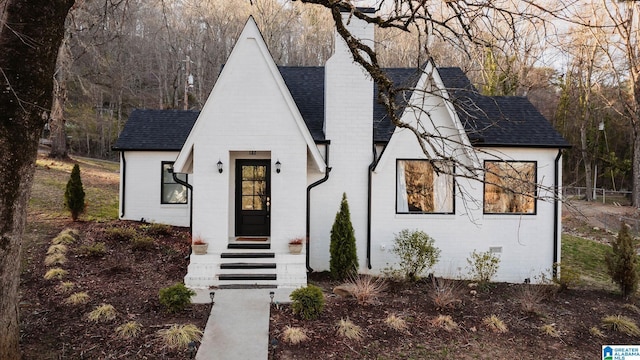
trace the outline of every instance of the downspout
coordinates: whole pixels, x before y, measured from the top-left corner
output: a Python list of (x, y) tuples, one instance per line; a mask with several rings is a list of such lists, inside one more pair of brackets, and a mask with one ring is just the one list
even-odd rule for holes
[(178, 178), (175, 172), (173, 172), (173, 167), (171, 167), (169, 171), (171, 172), (174, 181), (177, 183), (186, 187), (190, 190), (191, 196), (190, 195), (189, 210), (189, 233), (192, 234), (192, 226), (193, 204), (193, 186), (186, 182), (185, 182)]
[(120, 218), (122, 218), (125, 216), (126, 196), (126, 163), (125, 152), (121, 150), (122, 168), (122, 184), (121, 207), (121, 211)]
[(311, 184), (307, 187), (306, 204), (306, 268), (309, 273), (314, 271), (310, 266), (310, 252), (309, 248), (310, 236), (310, 194), (312, 189), (328, 180), (330, 172), (332, 168), (328, 166), (329, 164), (329, 153), (330, 141), (327, 141), (325, 148), (325, 162), (326, 166), (325, 171), (325, 176), (321, 179)]
[(378, 162), (376, 147), (375, 143), (373, 143), (372, 150), (373, 155), (373, 159), (368, 168), (368, 175), (367, 198), (367, 227), (366, 250), (366, 263), (368, 269), (372, 269), (371, 260), (371, 226), (372, 204), (372, 174)]
[(558, 242), (559, 210), (559, 200), (560, 202), (559, 185), (560, 180), (559, 177), (559, 163), (562, 153), (562, 149), (559, 149), (554, 164), (554, 189), (553, 193), (554, 199), (554, 204), (553, 239), (554, 237), (553, 246), (553, 278), (557, 278), (557, 266), (554, 265), (559, 263), (558, 254)]

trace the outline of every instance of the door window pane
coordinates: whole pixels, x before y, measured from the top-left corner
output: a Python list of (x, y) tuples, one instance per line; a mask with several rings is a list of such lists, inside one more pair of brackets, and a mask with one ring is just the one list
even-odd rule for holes
[(266, 166), (262, 165), (243, 165), (242, 168), (242, 210), (264, 210), (266, 197)]

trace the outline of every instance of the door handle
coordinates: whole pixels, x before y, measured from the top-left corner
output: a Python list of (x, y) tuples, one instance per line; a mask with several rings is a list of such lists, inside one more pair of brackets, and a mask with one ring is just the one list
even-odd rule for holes
[(267, 217), (269, 217), (270, 213), (270, 196), (267, 196), (266, 199), (266, 205)]

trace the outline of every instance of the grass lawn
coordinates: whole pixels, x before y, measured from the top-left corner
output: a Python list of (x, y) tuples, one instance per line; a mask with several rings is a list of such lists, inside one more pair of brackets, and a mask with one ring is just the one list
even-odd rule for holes
[(118, 219), (119, 163), (94, 159), (75, 157), (70, 161), (60, 161), (41, 156), (37, 159), (35, 176), (29, 206), (30, 214), (37, 214), (42, 218), (70, 218), (70, 214), (64, 205), (64, 192), (74, 164), (79, 163), (85, 196), (86, 210), (79, 220), (98, 221), (106, 221)]
[(611, 249), (610, 246), (587, 239), (575, 236), (564, 234), (562, 237), (562, 264), (569, 267), (572, 270), (576, 272), (579, 277), (579, 283), (584, 286), (614, 290), (616, 287), (611, 281), (606, 269), (606, 266), (604, 261), (605, 255)]

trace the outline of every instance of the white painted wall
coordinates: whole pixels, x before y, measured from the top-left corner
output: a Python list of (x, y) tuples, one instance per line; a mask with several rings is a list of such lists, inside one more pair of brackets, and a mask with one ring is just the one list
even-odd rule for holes
[[(332, 169), (329, 180), (312, 191), (310, 249), (311, 267), (315, 270), (328, 270), (329, 256), (330, 231), (336, 214), (339, 210), (342, 194), (346, 193), (350, 208), (351, 217), (357, 243), (358, 256), (361, 268), (365, 265), (365, 248), (367, 224), (367, 173), (369, 164), (373, 159), (372, 150), (373, 84), (363, 68), (354, 62), (343, 39), (336, 33), (335, 44), (336, 48), (333, 55), (327, 62), (325, 68), (325, 137), (331, 141), (329, 165)], [(353, 17), (347, 25), (354, 37), (372, 41), (374, 37), (373, 26)], [(350, 16), (343, 13), (343, 17)]]
[[(143, 217), (147, 222), (160, 223), (177, 226), (189, 227), (189, 204), (161, 204), (162, 161), (175, 161), (178, 152), (140, 151), (125, 151), (126, 169), (125, 173), (121, 170), (120, 189), (120, 215), (122, 215), (122, 207), (124, 202), (124, 215), (120, 219), (140, 221)], [(193, 176), (189, 175), (188, 182), (192, 184)], [(124, 165), (121, 158), (121, 168), (122, 170)], [(123, 200), (123, 187), (126, 192)]]
[[(201, 235), (209, 244), (208, 253), (219, 253), (225, 251), (230, 238), (235, 236), (235, 160), (240, 159), (271, 159), (271, 248), (275, 253), (288, 252), (288, 241), (295, 237), (305, 237), (305, 191), (307, 184), (307, 166), (308, 146), (305, 137), (308, 133), (287, 89), (256, 29), (245, 28), (199, 117), (197, 123), (188, 140), (193, 146), (194, 196), (194, 212), (193, 227), (194, 235)], [(218, 160), (223, 162), (224, 169), (221, 175), (215, 167)], [(275, 163), (278, 159), (282, 165), (281, 173), (276, 173)]]
[[(395, 214), (396, 188), (396, 161), (387, 161), (383, 166), (378, 168), (373, 179), (373, 191), (376, 195), (373, 203), (374, 211), (372, 219), (372, 263), (375, 273), (397, 262), (391, 251), (395, 235), (404, 229), (420, 229), (435, 239), (435, 244), (441, 251), (440, 259), (434, 270), (437, 275), (448, 277), (465, 277), (468, 273), (466, 260), (474, 249), (479, 252), (487, 251), (492, 247), (502, 247), (501, 262), (496, 281), (522, 282), (527, 278), (533, 280), (543, 272), (549, 275), (553, 264), (553, 207), (552, 194), (545, 190), (539, 190), (539, 196), (546, 200), (537, 200), (537, 211), (535, 215), (483, 215), (483, 184), (478, 181), (456, 178), (457, 185), (463, 190), (456, 188), (455, 213), (451, 215), (421, 214)], [(480, 155), (481, 161), (498, 159), (524, 161), (537, 161), (537, 181), (545, 187), (552, 187), (554, 176), (554, 162), (558, 149), (531, 149), (513, 148), (487, 149), (481, 149), (495, 156)], [(410, 141), (405, 141), (403, 148), (396, 148), (396, 158), (422, 158), (416, 145), (412, 146)]]

